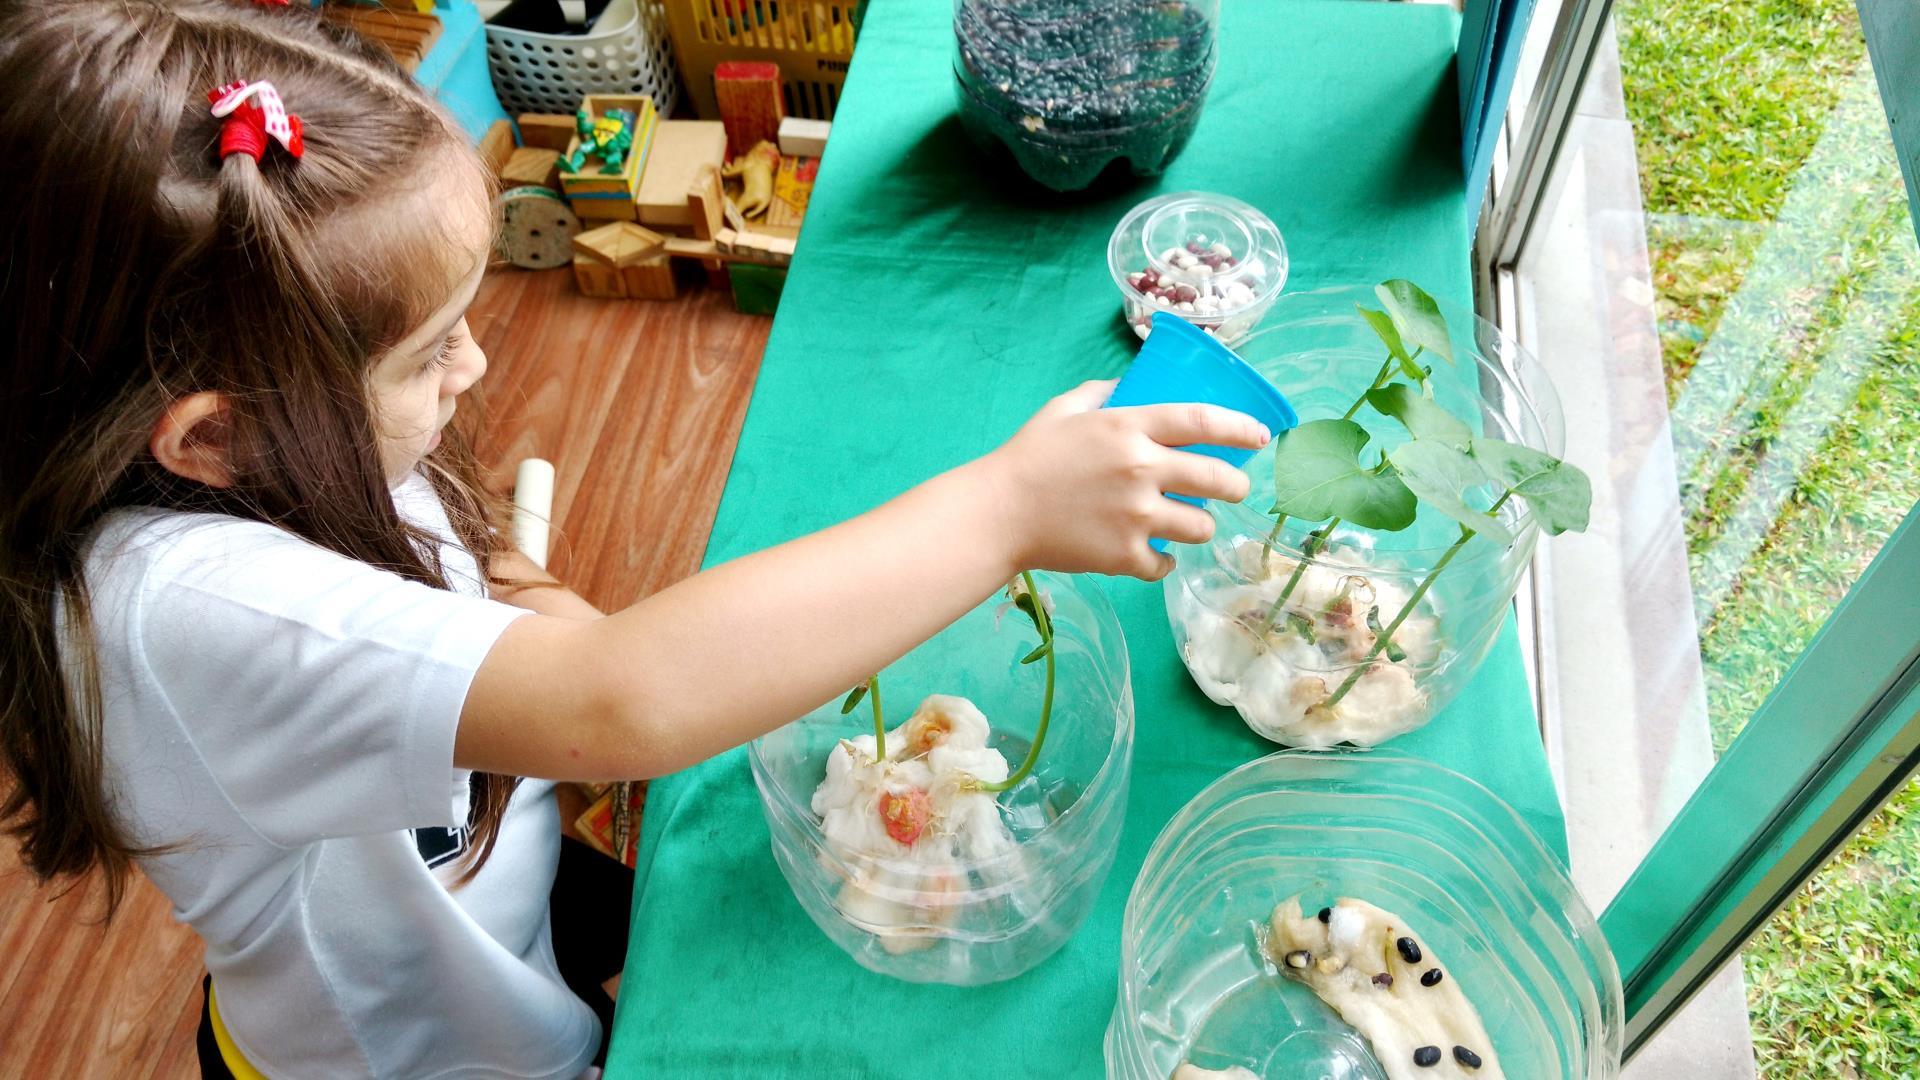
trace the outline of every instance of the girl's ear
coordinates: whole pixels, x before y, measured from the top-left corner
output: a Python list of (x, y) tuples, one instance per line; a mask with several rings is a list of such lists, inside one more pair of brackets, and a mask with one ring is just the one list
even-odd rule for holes
[(231, 487), (232, 477), (229, 454), (230, 411), (227, 396), (216, 391), (199, 391), (172, 401), (155, 424), (149, 443), (150, 452), (161, 466), (175, 475), (215, 488)]

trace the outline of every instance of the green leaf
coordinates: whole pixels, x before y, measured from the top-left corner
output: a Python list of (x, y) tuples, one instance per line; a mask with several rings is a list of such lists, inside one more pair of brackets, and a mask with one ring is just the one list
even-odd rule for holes
[[(1379, 607), (1375, 605), (1369, 609), (1366, 618), (1367, 627), (1378, 637), (1383, 637), (1385, 633), (1384, 629), (1379, 619)], [(1385, 643), (1385, 651), (1390, 661), (1398, 663), (1404, 660), (1406, 656), (1404, 650), (1388, 638)]]
[(1388, 456), (1405, 485), (1421, 500), (1474, 532), (1506, 545), (1514, 540), (1512, 533), (1497, 517), (1469, 506), (1462, 498), (1465, 492), (1486, 482), (1486, 475), (1473, 457), (1441, 441), (1414, 439), (1390, 451)]
[(1399, 421), (1417, 439), (1437, 440), (1464, 452), (1471, 449), (1473, 442), (1471, 429), (1442, 407), (1402, 383), (1395, 383), (1369, 392), (1366, 397), (1374, 409)]
[(1381, 339), (1394, 359), (1398, 361), (1404, 370), (1406, 366), (1412, 363), (1407, 350), (1391, 317), (1385, 312), (1356, 305), (1357, 311)]
[(862, 683), (851, 691), (844, 701), (840, 711), (842, 715), (850, 714), (859, 704), (863, 700), (869, 689), (868, 684)]
[(1556, 535), (1568, 531), (1584, 531), (1588, 524), (1592, 496), (1589, 478), (1578, 468), (1534, 449), (1494, 439), (1475, 439), (1471, 451), (1488, 477), (1499, 487), (1512, 490), (1526, 501), (1536, 520), (1549, 534)]
[(1290, 627), (1309, 645), (1315, 645), (1316, 639), (1312, 621), (1302, 614), (1297, 612), (1287, 612), (1287, 621)]
[(1444, 317), (1432, 297), (1412, 282), (1401, 278), (1380, 283), (1375, 290), (1402, 341), (1440, 355), (1450, 364), (1454, 362), (1454, 353)]
[(1035, 662), (1044, 657), (1050, 649), (1049, 643), (1043, 642), (1021, 659), (1020, 664), (1027, 665)]
[(1392, 472), (1378, 472), (1361, 466), (1358, 457), (1370, 438), (1364, 429), (1350, 420), (1326, 419), (1304, 423), (1276, 436), (1274, 454), (1276, 513), (1316, 521), (1338, 516), (1363, 527), (1394, 532), (1410, 526), (1418, 509), (1413, 495)]

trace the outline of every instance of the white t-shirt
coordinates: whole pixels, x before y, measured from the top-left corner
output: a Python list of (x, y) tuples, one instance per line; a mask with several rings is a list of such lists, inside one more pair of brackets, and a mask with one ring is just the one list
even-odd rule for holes
[(110, 804), (135, 843), (181, 845), (139, 864), (203, 939), (224, 1022), (247, 1060), (270, 1077), (576, 1077), (589, 1065), (601, 1038), (596, 1016), (563, 985), (552, 953), (548, 908), (561, 839), (552, 783), (524, 781), (508, 808), (491, 859), (473, 880), (451, 891), (453, 852), (464, 843), (469, 774), (452, 766), (455, 730), (473, 675), (502, 631), (522, 610), (489, 600), (474, 558), (455, 542), (443, 508), (424, 477), (414, 476), (394, 492), (401, 514), (444, 538), (441, 555), (456, 591), (437, 590), (324, 550), (271, 526), (225, 516), (140, 509), (116, 512), (103, 523), (86, 561), (103, 682), (104, 750)]

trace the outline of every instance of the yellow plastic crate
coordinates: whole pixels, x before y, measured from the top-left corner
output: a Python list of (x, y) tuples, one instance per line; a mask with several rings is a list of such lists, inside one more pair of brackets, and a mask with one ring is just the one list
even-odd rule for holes
[(786, 114), (815, 119), (832, 119), (852, 56), (857, 30), (855, 15), (859, 0), (667, 0), (670, 35), (687, 93), (701, 118), (719, 119), (712, 76), (718, 63), (728, 60), (767, 61), (780, 66)]

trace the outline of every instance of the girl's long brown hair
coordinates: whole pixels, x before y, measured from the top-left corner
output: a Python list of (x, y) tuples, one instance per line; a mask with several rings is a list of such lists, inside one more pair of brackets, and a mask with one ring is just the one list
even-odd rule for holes
[[(0, 385), (0, 753), (13, 782), (0, 811), (27, 864), (44, 879), (103, 869), (110, 917), (133, 858), (162, 849), (135, 845), (116, 819), (102, 764), (100, 681), (83, 562), (88, 539), (107, 512), (130, 505), (213, 510), (269, 523), (340, 554), (436, 587), (448, 587), (433, 538), (399, 518), (381, 465), (367, 372), (374, 361), (442, 306), (473, 267), (472, 241), (455, 242), (448, 221), (485, 210), (489, 182), (453, 124), (390, 59), (301, 11), (213, 0), (0, 0), (0, 347), (10, 347)], [(170, 400), (203, 389), (228, 396), (231, 487), (215, 491), (168, 474), (147, 453), (150, 431)], [(271, 81), (305, 126), (305, 157), (295, 161), (275, 144), (261, 161), (217, 154), (220, 123), (209, 115), (207, 90), (237, 79)], [(468, 442), (452, 432), (426, 464), (457, 533), (485, 568), (500, 545)], [(476, 773), (468, 877), (489, 855), (515, 779)]]

